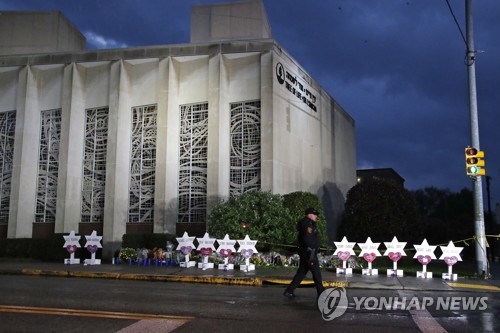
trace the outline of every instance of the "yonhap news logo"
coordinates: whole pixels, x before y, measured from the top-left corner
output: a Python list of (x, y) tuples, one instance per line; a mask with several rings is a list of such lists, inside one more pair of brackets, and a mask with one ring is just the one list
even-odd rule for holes
[[(445, 297), (441, 296), (437, 297), (397, 297), (353, 297), (351, 308), (355, 310), (374, 311), (407, 310), (407, 311), (418, 310), (426, 310), (428, 309), (450, 311), (483, 311), (487, 309), (488, 305), (488, 297), (475, 297), (449, 296)], [(346, 290), (340, 287), (325, 289), (318, 299), (318, 308), (321, 313), (324, 320), (329, 321), (342, 316), (347, 310), (349, 303)]]
[(348, 305), (348, 301), (346, 292), (345, 288), (341, 287), (337, 287), (335, 288), (329, 288), (323, 291), (318, 299), (318, 307), (321, 313), (324, 320), (329, 321), (341, 316), (346, 312)]

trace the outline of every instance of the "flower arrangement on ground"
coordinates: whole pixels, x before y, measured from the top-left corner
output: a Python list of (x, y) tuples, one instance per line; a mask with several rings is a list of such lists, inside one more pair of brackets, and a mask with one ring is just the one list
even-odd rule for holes
[(119, 253), (118, 256), (119, 260), (123, 263), (127, 263), (131, 261), (134, 262), (136, 262), (137, 258), (137, 253), (135, 249), (131, 248), (122, 248)]

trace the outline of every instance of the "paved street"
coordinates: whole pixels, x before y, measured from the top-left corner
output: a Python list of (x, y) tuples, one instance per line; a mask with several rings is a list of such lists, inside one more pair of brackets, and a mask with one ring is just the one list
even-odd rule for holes
[[(456, 282), (444, 281), (440, 278), (424, 279), (413, 276), (398, 277), (353, 275), (341, 276), (329, 271), (323, 272), (325, 282), (329, 287), (345, 288), (346, 304), (343, 308), (336, 300), (331, 307), (319, 312), (314, 291), (308, 279), (296, 292), (297, 297), (289, 301), (280, 293), (296, 271), (292, 269), (258, 269), (251, 272), (193, 268), (182, 269), (177, 266), (164, 267), (142, 267), (134, 265), (65, 265), (61, 263), (19, 262), (0, 262), (0, 332), (82, 332), (86, 331), (115, 332), (221, 332), (229, 331), (252, 332), (306, 331), (311, 332), (339, 331), (348, 332), (494, 332), (500, 329), (495, 319), (500, 313), (499, 297), (500, 279), (469, 279), (459, 278)], [(333, 309), (343, 309), (341, 315), (335, 318), (328, 318)]]
[[(500, 330), (500, 325), (493, 319), (500, 314), (500, 303), (496, 293), (480, 291), (449, 291), (438, 294), (443, 297), (487, 297), (487, 308), (482, 310), (436, 310), (434, 306), (429, 306), (425, 309), (373, 309), (373, 300), (385, 298), (402, 300), (407, 297), (407, 306), (412, 296), (421, 299), (437, 296), (435, 292), (367, 289), (347, 289), (348, 307), (345, 314), (332, 320), (324, 320), (317, 309), (314, 289), (306, 287), (296, 290), (296, 299), (288, 300), (281, 295), (283, 288), (279, 286), (252, 287), (248, 286), (231, 286), (216, 284), (196, 284), (122, 280), (2, 275), (0, 281), (2, 299), (0, 309), (0, 332), (85, 332), (89, 331), (108, 332), (242, 332), (320, 332), (331, 331), (354, 332), (368, 331), (373, 332), (435, 332), (437, 327), (443, 332), (492, 332)], [(357, 310), (359, 299), (372, 299)]]

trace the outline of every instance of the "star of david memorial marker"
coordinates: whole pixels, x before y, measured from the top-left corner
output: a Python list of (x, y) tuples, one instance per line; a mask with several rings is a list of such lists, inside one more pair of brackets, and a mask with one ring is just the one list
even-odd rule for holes
[(424, 239), (421, 245), (414, 245), (416, 252), (413, 258), (416, 258), (421, 265), (422, 263), (422, 271), (417, 271), (417, 277), (428, 278), (433, 278), (433, 272), (427, 272), (427, 265), (433, 260), (431, 259), (436, 259), (434, 252), (437, 246), (433, 246), (429, 245), (426, 239)]
[(448, 266), (448, 273), (442, 273), (442, 280), (452, 280), (454, 281), (458, 279), (458, 275), (453, 273), (452, 270), (453, 265), (462, 260), (460, 253), (463, 249), (463, 247), (456, 247), (451, 240), (447, 246), (440, 246), (441, 252), (442, 250), (442, 254), (438, 260), (443, 260)]
[(367, 261), (368, 265), (368, 269), (362, 269), (362, 275), (367, 275), (378, 276), (378, 269), (372, 269), (372, 263), (378, 256), (382, 256), (378, 250), (380, 243), (373, 243), (370, 237), (368, 237), (365, 243), (358, 243), (358, 245), (361, 249), (359, 256), (363, 258)]
[(404, 248), (408, 242), (399, 242), (395, 235), (391, 242), (384, 242), (386, 249), (384, 256), (388, 256), (391, 261), (393, 261), (393, 269), (387, 269), (387, 276), (397, 277), (401, 277), (405, 274), (403, 270), (398, 270), (397, 263), (402, 257), (406, 255)]
[(176, 249), (176, 250), (181, 252), (185, 257), (184, 261), (179, 263), (180, 268), (186, 268), (193, 267), (197, 266), (195, 261), (190, 261), (190, 255), (192, 251), (195, 247), (193, 241), (194, 243), (195, 238), (194, 236), (190, 237), (187, 232), (184, 232), (183, 236), (179, 238), (176, 238), (178, 245)]
[(74, 230), (71, 230), (69, 234), (64, 236), (65, 242), (63, 246), (67, 250), (70, 255), (70, 258), (64, 259), (64, 264), (80, 264), (80, 260), (79, 258), (75, 258), (75, 253), (77, 249), (81, 247), (79, 241), (81, 237), (82, 236), (76, 235)]
[(92, 235), (87, 235), (85, 236), (86, 240), (86, 243), (84, 247), (91, 253), (91, 259), (85, 259), (84, 261), (84, 265), (100, 265), (101, 263), (101, 259), (97, 259), (95, 258), (97, 250), (103, 246), (101, 244), (102, 236), (97, 236), (97, 233), (94, 229), (91, 234)]
[(337, 255), (342, 262), (343, 268), (336, 268), (336, 273), (342, 275), (352, 275), (352, 268), (347, 266), (347, 261), (351, 255), (355, 254), (353, 248), (357, 242), (348, 242), (347, 238), (344, 236), (341, 242), (334, 242), (335, 246), (336, 246), (336, 250), (333, 255)]
[(223, 239), (217, 239), (217, 243), (219, 244), (217, 251), (222, 258), (224, 259), (224, 263), (223, 264), (219, 264), (218, 268), (226, 271), (227, 270), (233, 270), (234, 268), (234, 264), (229, 264), (228, 262), (229, 258), (232, 254), (236, 252), (234, 245), (236, 244), (236, 240), (230, 240), (228, 234), (226, 234)]
[(243, 240), (237, 240), (237, 241), (239, 245), (238, 251), (245, 259), (245, 263), (244, 265), (240, 265), (240, 270), (242, 270), (246, 271), (246, 272), (255, 270), (255, 266), (254, 264), (250, 264), (250, 259), (252, 255), (258, 253), (258, 252), (255, 246), (257, 242), (256, 240), (251, 240), (247, 234)]
[(202, 257), (202, 262), (198, 263), (198, 268), (202, 268), (204, 270), (211, 268), (214, 268), (214, 264), (208, 262), (208, 258), (215, 250), (214, 244), (216, 240), (215, 238), (210, 238), (208, 233), (205, 233), (203, 237), (204, 238), (197, 238), (198, 244), (199, 244), (197, 249), (200, 253)]

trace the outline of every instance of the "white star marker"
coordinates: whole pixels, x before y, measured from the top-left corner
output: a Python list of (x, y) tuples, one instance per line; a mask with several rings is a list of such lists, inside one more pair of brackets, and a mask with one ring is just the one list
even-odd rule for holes
[(102, 238), (102, 236), (97, 236), (97, 233), (94, 229), (91, 234), (92, 235), (86, 235), (85, 237), (86, 239), (86, 243), (84, 247), (86, 248), (90, 246), (95, 246), (98, 248), (102, 248), (101, 242)]
[(65, 240), (65, 242), (63, 246), (64, 247), (68, 249), (68, 251), (70, 251), (69, 249), (70, 245), (72, 247), (76, 246), (77, 247), (73, 249), (79, 248), (81, 247), (79, 241), (81, 237), (76, 235), (74, 230), (71, 230), (69, 235), (63, 237)]
[(362, 273), (368, 275), (378, 275), (378, 269), (373, 269), (372, 267), (372, 263), (376, 258), (377, 256), (381, 256), (380, 252), (378, 250), (379, 245), (380, 247), (380, 243), (373, 243), (370, 237), (368, 237), (365, 243), (358, 243), (358, 245), (361, 249), (361, 251), (358, 257), (362, 257), (367, 261), (368, 265), (368, 269), (364, 269), (363, 268)]
[(203, 237), (204, 238), (197, 238), (198, 244), (199, 244), (197, 249), (201, 254), (203, 259), (202, 263), (199, 263), (198, 266), (199, 268), (203, 268), (203, 270), (214, 267), (214, 264), (208, 262), (208, 256), (212, 254), (215, 249), (214, 244), (216, 240), (215, 238), (210, 238), (208, 233), (205, 233)]
[(384, 252), (384, 256), (388, 256), (393, 262), (393, 270), (387, 270), (387, 276), (403, 276), (403, 270), (398, 270), (397, 266), (397, 262), (403, 257), (401, 256), (406, 256), (404, 248), (408, 242), (399, 242), (396, 236), (394, 236), (391, 242), (383, 242), (386, 247), (386, 251)]
[(363, 257), (364, 254), (370, 254), (374, 253), (377, 256), (381, 256), (380, 252), (378, 250), (379, 245), (380, 247), (380, 243), (373, 243), (370, 237), (368, 237), (365, 243), (358, 243), (358, 245), (361, 249), (361, 254), (360, 252), (359, 257)]
[(223, 239), (217, 239), (217, 243), (219, 244), (217, 251), (226, 250), (228, 250), (232, 252), (236, 252), (236, 250), (234, 246), (236, 244), (236, 240), (233, 240), (229, 239), (229, 235), (227, 234), (226, 234)]
[(215, 238), (210, 238), (208, 233), (205, 233), (203, 237), (204, 238), (197, 238), (198, 244), (199, 244), (197, 250), (201, 250), (203, 248), (209, 248), (213, 251), (215, 251), (215, 247), (214, 244), (216, 240)]
[(178, 251), (182, 251), (183, 248), (190, 247), (191, 250), (195, 248), (194, 243), (193, 243), (196, 237), (192, 236), (192, 237), (189, 236), (187, 232), (184, 232), (183, 236), (179, 238), (176, 238), (178, 242), (178, 245), (176, 249)]
[(240, 270), (248, 271), (253, 270), (255, 270), (255, 265), (251, 264), (250, 263), (250, 257), (254, 254), (258, 253), (258, 252), (255, 246), (257, 242), (256, 240), (251, 240), (247, 234), (243, 240), (237, 240), (237, 241), (239, 245), (238, 251), (242, 254), (245, 259), (245, 265), (240, 265)]
[(195, 266), (196, 263), (194, 261), (190, 261), (189, 258), (191, 251), (195, 248), (194, 243), (193, 243), (196, 237), (192, 236), (192, 237), (189, 236), (187, 232), (184, 232), (183, 236), (179, 238), (175, 238), (177, 239), (178, 245), (176, 249), (176, 251), (181, 251), (185, 256), (185, 261), (179, 263), (180, 267), (187, 268)]
[(384, 256), (388, 256), (391, 257), (391, 253), (395, 254), (399, 253), (400, 256), (406, 256), (406, 254), (404, 251), (404, 247), (406, 246), (407, 242), (399, 242), (396, 236), (394, 236), (393, 240), (390, 242), (383, 242), (387, 249), (384, 253)]
[(334, 242), (335, 246), (336, 246), (336, 250), (333, 255), (337, 255), (340, 259), (344, 261), (348, 259), (349, 256), (354, 254), (354, 252), (353, 248), (356, 244), (356, 242), (348, 242), (347, 238), (344, 236), (341, 242)]
[(86, 243), (84, 247), (91, 253), (91, 259), (87, 259), (83, 260), (85, 265), (91, 264), (90, 265), (100, 264), (102, 260), (94, 258), (96, 257), (96, 252), (98, 248), (102, 248), (101, 242), (102, 238), (102, 236), (97, 236), (97, 233), (94, 229), (91, 234), (92, 235), (87, 235), (85, 236), (86, 240)]
[(442, 253), (439, 259), (444, 261), (448, 266), (448, 273), (443, 273), (441, 277), (445, 280), (457, 280), (458, 276), (452, 272), (452, 266), (458, 262), (458, 261), (462, 261), (460, 254), (464, 247), (456, 247), (451, 240), (447, 246), (440, 246)]
[(446, 262), (446, 258), (451, 258), (449, 259), (455, 258), (457, 262), (458, 261), (462, 261), (462, 259), (460, 255), (460, 253), (463, 249), (463, 247), (456, 247), (452, 241), (451, 240), (447, 246), (440, 246), (441, 251), (443, 252), (439, 259), (440, 260), (445, 260)]
[(427, 272), (427, 266), (431, 261), (432, 259), (436, 259), (434, 252), (437, 246), (433, 246), (429, 245), (426, 239), (424, 239), (421, 245), (414, 245), (416, 252), (413, 258), (417, 258), (418, 262), (422, 264), (423, 270), (421, 271), (417, 271), (417, 278), (419, 277), (428, 278), (432, 278), (432, 272)]
[(337, 274), (352, 274), (352, 268), (347, 268), (347, 261), (351, 255), (355, 254), (353, 247), (355, 246), (356, 242), (348, 242), (347, 238), (344, 236), (341, 242), (334, 242), (335, 246), (336, 246), (336, 250), (333, 255), (337, 255), (340, 260), (342, 260), (342, 268), (337, 268)]
[(77, 249), (81, 247), (79, 241), (81, 237), (76, 235), (74, 230), (71, 230), (69, 235), (62, 237), (66, 240), (63, 246), (70, 254), (70, 258), (68, 259), (64, 259), (64, 263), (67, 264), (78, 264), (80, 263), (80, 259), (75, 259), (74, 256)]
[(224, 259), (224, 264), (220, 265), (219, 264), (219, 269), (227, 270), (231, 270), (235, 267), (234, 266), (233, 264), (229, 264), (229, 256), (231, 256), (236, 250), (234, 246), (236, 244), (236, 240), (233, 240), (229, 239), (229, 235), (227, 234), (226, 234), (223, 239), (217, 239), (217, 243), (219, 244), (217, 251)]
[(417, 258), (420, 256), (428, 256), (432, 259), (437, 259), (434, 253), (435, 250), (437, 246), (433, 246), (429, 245), (427, 240), (425, 239), (424, 239), (421, 245), (414, 245), (416, 252), (413, 258)]
[(243, 240), (237, 240), (237, 241), (239, 245), (238, 252), (242, 253), (244, 250), (251, 251), (252, 251), (252, 254), (258, 253), (258, 252), (255, 246), (257, 243), (257, 241), (255, 240), (251, 240), (247, 234)]

